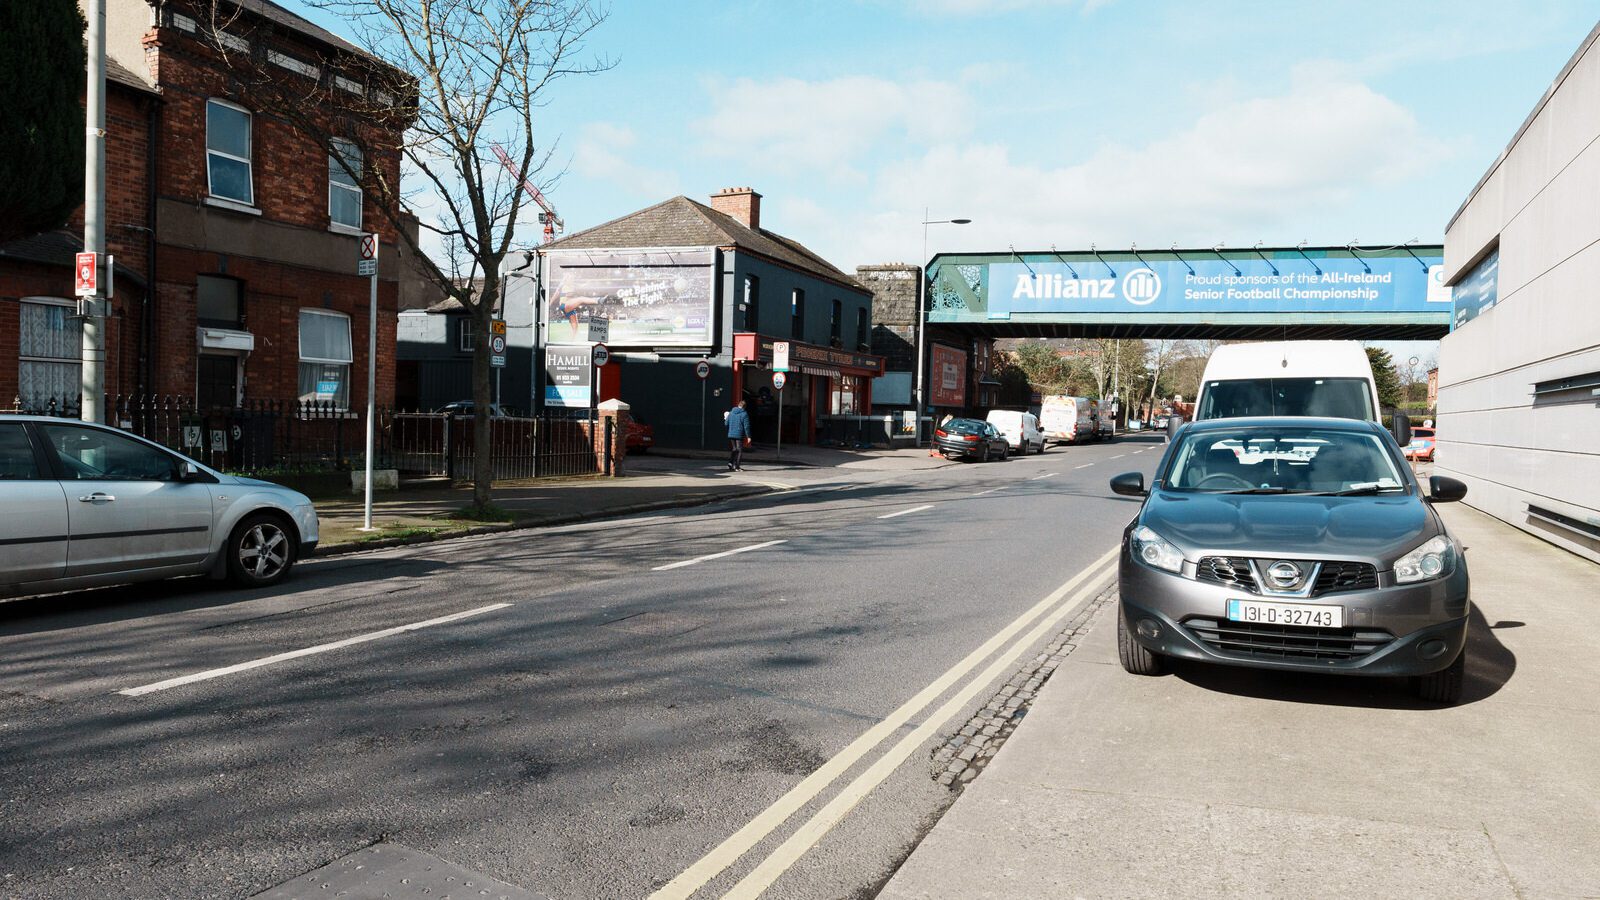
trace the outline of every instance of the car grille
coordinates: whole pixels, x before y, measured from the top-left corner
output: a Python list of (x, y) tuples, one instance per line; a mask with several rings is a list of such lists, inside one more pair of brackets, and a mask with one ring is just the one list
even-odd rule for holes
[(1309, 628), (1238, 622), (1223, 619), (1192, 617), (1181, 623), (1191, 634), (1219, 652), (1238, 657), (1295, 660), (1354, 660), (1364, 658), (1394, 640), (1393, 635), (1383, 630), (1344, 628)]
[(1224, 557), (1205, 557), (1198, 562), (1196, 573), (1197, 579), (1240, 589), (1253, 593), (1259, 593), (1247, 559)]
[[(1378, 587), (1377, 570), (1372, 564), (1349, 561), (1321, 561), (1321, 569), (1310, 595), (1315, 596), (1338, 592), (1374, 589)], [(1197, 564), (1195, 576), (1197, 580), (1221, 585), (1256, 594), (1262, 593), (1251, 570), (1249, 559), (1237, 557), (1203, 557)], [(1272, 559), (1260, 558), (1256, 561), (1263, 566), (1270, 565)], [(1298, 560), (1307, 564), (1314, 561)]]
[(1376, 568), (1371, 564), (1355, 562), (1324, 562), (1320, 571), (1312, 595), (1346, 591), (1375, 589), (1378, 585)]

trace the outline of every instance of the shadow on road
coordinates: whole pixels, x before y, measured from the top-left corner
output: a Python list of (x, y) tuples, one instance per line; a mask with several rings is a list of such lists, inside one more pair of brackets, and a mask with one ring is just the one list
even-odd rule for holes
[[(1331, 674), (1286, 672), (1204, 664), (1183, 660), (1170, 660), (1175, 676), (1199, 687), (1228, 694), (1277, 701), (1385, 709), (1438, 710), (1441, 706), (1414, 697), (1409, 679), (1357, 677)], [(1475, 604), (1469, 616), (1465, 686), (1458, 706), (1478, 702), (1494, 695), (1512, 678), (1517, 666), (1516, 656), (1493, 634), (1496, 629), (1522, 626), (1520, 622), (1500, 621), (1491, 626)]]

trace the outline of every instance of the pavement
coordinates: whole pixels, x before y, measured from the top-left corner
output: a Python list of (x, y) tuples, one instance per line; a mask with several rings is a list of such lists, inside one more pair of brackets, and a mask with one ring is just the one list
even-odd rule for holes
[(955, 464), (914, 449), (856, 451), (802, 446), (782, 449), (759, 447), (747, 452), (743, 473), (726, 471), (726, 451), (662, 451), (628, 458), (624, 477), (585, 476), (497, 482), (491, 500), (505, 517), (490, 523), (456, 517), (473, 499), (470, 485), (436, 486), (381, 492), (374, 497), (373, 531), (363, 531), (364, 509), (361, 496), (316, 501), (321, 527), (320, 555), (503, 530), (550, 526), (673, 508), (689, 507), (797, 488), (829, 476), (816, 470), (836, 470), (844, 475), (922, 471)]
[(1462, 504), (1439, 507), (1452, 531), (1467, 547), (1474, 601), (1465, 698), (1453, 709), (1414, 702), (1401, 680), (1298, 676), (1186, 664), (1158, 679), (1127, 675), (1116, 662), (1114, 604), (1103, 606), (1078, 650), (1065, 657), (1014, 733), (879, 894), (886, 898), (1274, 896), (1597, 897), (1600, 889), (1600, 631), (1594, 628), (1600, 568)]

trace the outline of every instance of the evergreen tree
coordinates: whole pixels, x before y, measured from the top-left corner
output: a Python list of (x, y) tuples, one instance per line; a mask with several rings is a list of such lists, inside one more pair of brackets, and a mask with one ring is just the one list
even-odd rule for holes
[(1365, 349), (1372, 367), (1380, 404), (1386, 408), (1399, 406), (1404, 400), (1400, 380), (1390, 353), (1386, 350), (1375, 346), (1366, 346)]
[(60, 227), (83, 201), (84, 139), (85, 114), (80, 101), (86, 84), (85, 22), (76, 4), (67, 0), (0, 0), (0, 83), (6, 92), (5, 109), (0, 115), (0, 242)]

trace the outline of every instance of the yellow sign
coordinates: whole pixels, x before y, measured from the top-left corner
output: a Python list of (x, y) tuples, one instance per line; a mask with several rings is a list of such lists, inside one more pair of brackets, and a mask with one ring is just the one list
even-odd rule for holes
[(506, 335), (506, 324), (504, 320), (494, 319), (491, 322), (491, 335), (497, 335), (502, 336)]

